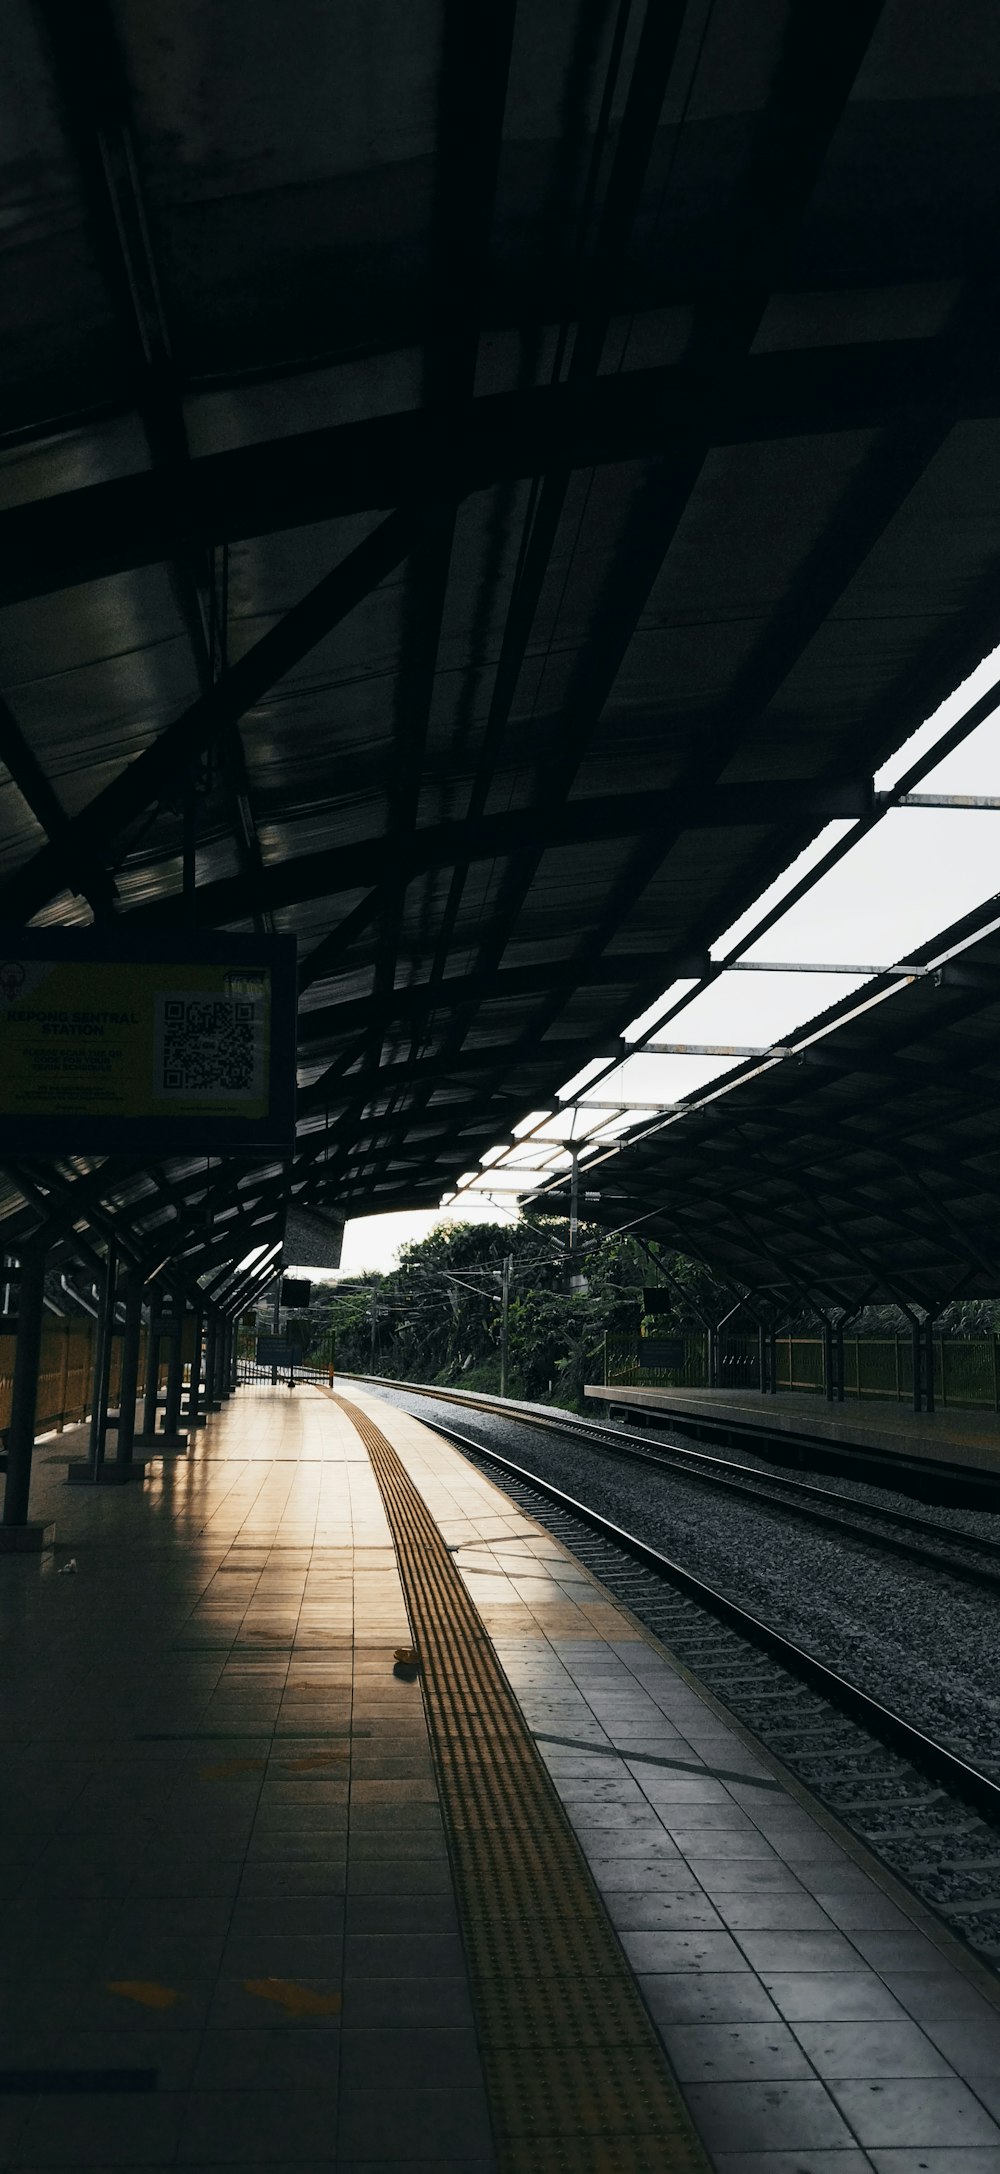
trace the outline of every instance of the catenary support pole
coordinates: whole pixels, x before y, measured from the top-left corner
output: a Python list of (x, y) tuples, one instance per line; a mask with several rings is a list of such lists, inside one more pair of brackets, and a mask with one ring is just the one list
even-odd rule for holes
[(504, 1256), (502, 1271), (501, 1304), (500, 1377), (500, 1395), (506, 1397), (508, 1393), (509, 1333), (509, 1305), (511, 1280), (513, 1269), (513, 1255)]
[(4, 1502), (3, 1527), (27, 1530), (43, 1316), (46, 1248), (41, 1241), (25, 1246), (20, 1256), (19, 1299), (10, 1420), (7, 1435), (7, 1471)]

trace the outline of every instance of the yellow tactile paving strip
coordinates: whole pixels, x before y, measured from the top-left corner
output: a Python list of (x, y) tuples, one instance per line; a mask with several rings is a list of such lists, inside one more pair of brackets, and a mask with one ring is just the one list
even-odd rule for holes
[(353, 1423), (370, 1456), (394, 1539), (414, 1643), (420, 1655), (428, 1722), (456, 1883), (500, 2164), (521, 2174), (561, 2169), (588, 2174), (706, 2174), (709, 2165), (582, 1853), (513, 1698), (480, 1617), (452, 1561), (437, 1525), (388, 1438), (360, 1406), (327, 1391)]

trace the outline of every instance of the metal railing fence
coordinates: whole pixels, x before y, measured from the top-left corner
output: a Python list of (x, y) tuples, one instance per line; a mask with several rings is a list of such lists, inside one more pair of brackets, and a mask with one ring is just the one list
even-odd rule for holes
[[(934, 1337), (934, 1374), (935, 1404), (941, 1407), (1000, 1410), (1000, 1337), (988, 1335), (977, 1337)], [(847, 1397), (909, 1403), (913, 1396), (912, 1343), (909, 1336), (844, 1337), (844, 1392)], [(642, 1339), (609, 1338), (606, 1343), (604, 1380), (610, 1386), (708, 1387), (708, 1350), (706, 1333), (695, 1330), (684, 1335), (684, 1365), (669, 1370), (641, 1364)], [(822, 1336), (781, 1336), (775, 1340), (777, 1389), (826, 1395), (826, 1352)], [(715, 1381), (718, 1388), (760, 1390), (760, 1346), (756, 1332), (718, 1336)]]
[[(35, 1425), (37, 1435), (84, 1422), (91, 1412), (98, 1323), (90, 1317), (66, 1319), (47, 1321), (42, 1332)], [(16, 1334), (0, 1331), (0, 1431), (9, 1425), (16, 1346)], [(117, 1404), (121, 1381), (122, 1337), (119, 1325), (112, 1339), (109, 1393), (109, 1405)], [(182, 1337), (185, 1381), (189, 1375), (193, 1346), (193, 1321), (187, 1316)], [(141, 1394), (145, 1380), (148, 1329), (144, 1323), (140, 1333), (138, 1376)], [(161, 1342), (158, 1385), (162, 1391), (166, 1382), (167, 1352), (165, 1343)]]
[[(45, 1324), (42, 1334), (36, 1409), (36, 1432), (41, 1433), (82, 1422), (90, 1411), (94, 1371), (97, 1325), (95, 1320), (74, 1318)], [(0, 1333), (0, 1429), (9, 1424), (16, 1344), (15, 1334)], [(122, 1343), (120, 1334), (112, 1339), (109, 1399), (114, 1404), (120, 1388)], [(145, 1327), (140, 1338), (140, 1382), (144, 1379), (146, 1344)]]

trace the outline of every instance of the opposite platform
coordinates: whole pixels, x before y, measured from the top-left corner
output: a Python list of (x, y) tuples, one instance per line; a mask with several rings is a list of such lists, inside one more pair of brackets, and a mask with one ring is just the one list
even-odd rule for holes
[(823, 1395), (781, 1390), (775, 1395), (723, 1389), (676, 1389), (640, 1386), (586, 1385), (586, 1399), (615, 1413), (630, 1409), (669, 1421), (703, 1420), (746, 1433), (749, 1447), (753, 1430), (783, 1433), (806, 1439), (873, 1450), (889, 1456), (960, 1465), (1000, 1475), (1000, 1414), (949, 1407), (919, 1414), (901, 1405), (880, 1406), (867, 1399), (849, 1398), (842, 1403), (827, 1401)]

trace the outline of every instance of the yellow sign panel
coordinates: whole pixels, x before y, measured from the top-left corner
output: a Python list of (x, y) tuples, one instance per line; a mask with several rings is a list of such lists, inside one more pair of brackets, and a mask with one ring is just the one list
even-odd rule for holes
[(104, 930), (7, 932), (0, 940), (0, 1123), (7, 1121), (0, 1135), (69, 1152), (89, 1146), (115, 1151), (185, 1145), (258, 1145), (292, 1137), (294, 1122), (294, 944), (285, 939), (231, 938), (212, 932), (186, 940), (155, 937), (146, 945)]
[(269, 1059), (269, 978), (253, 982), (222, 967), (109, 962), (49, 964), (25, 960), (16, 978), (8, 961), (0, 994), (3, 1052), (0, 1105), (9, 1115), (97, 1115), (130, 1118), (172, 1113), (263, 1117), (267, 1111)]

